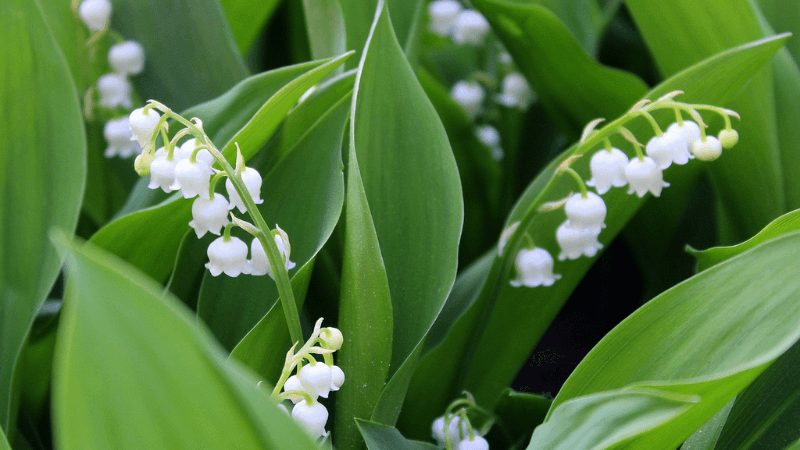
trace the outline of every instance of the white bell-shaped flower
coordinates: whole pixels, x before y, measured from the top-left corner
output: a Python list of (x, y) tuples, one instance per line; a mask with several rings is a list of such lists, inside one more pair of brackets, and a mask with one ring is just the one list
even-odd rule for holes
[[(195, 138), (191, 138), (186, 141), (179, 147), (175, 148), (175, 158), (179, 160), (190, 158), (191, 155), (194, 151), (197, 145), (197, 142)], [(201, 161), (205, 163), (210, 167), (215, 163), (215, 159), (207, 149), (204, 148), (197, 152), (196, 159), (197, 161)]]
[(568, 222), (565, 221), (556, 231), (556, 238), (561, 250), (558, 258), (561, 262), (566, 259), (574, 260), (582, 256), (594, 257), (603, 246), (598, 240), (598, 234), (594, 230), (588, 229), (579, 230), (568, 226)]
[[(241, 174), (241, 178), (245, 186), (252, 197), (255, 204), (260, 204), (264, 201), (260, 198), (261, 192), (262, 179), (258, 171), (247, 166)], [(233, 185), (229, 178), (226, 182), (226, 188), (230, 198), (230, 209), (237, 207), (241, 213), (246, 213), (246, 206)]]
[(131, 140), (132, 135), (128, 117), (123, 117), (118, 119), (112, 119), (107, 122), (104, 127), (104, 136), (108, 146), (104, 154), (108, 158), (116, 156), (123, 158), (127, 158), (141, 151), (141, 147), (136, 142)]
[(157, 131), (158, 124), (161, 117), (159, 113), (153, 108), (146, 111), (142, 108), (138, 108), (129, 114), (129, 121), (132, 132), (133, 139), (137, 141), (141, 147), (145, 147), (150, 144), (153, 137)]
[(299, 372), (298, 377), (305, 391), (309, 393), (313, 398), (320, 396), (326, 399), (330, 391), (330, 387), (332, 380), (332, 374), (331, 367), (326, 364), (317, 362), (308, 364), (302, 367)]
[(481, 108), (485, 95), (484, 90), (479, 83), (472, 81), (463, 81), (456, 82), (451, 91), (451, 98), (463, 108), (468, 118), (472, 120), (476, 117)]
[[(297, 375), (293, 375), (288, 377), (284, 384), (283, 388), (284, 392), (297, 391), (303, 391), (302, 385)], [(303, 395), (295, 394), (291, 394), (286, 397), (296, 404), (304, 399)]]
[[(461, 440), (461, 436), (468, 437), (468, 427), (465, 421), (462, 421), (459, 416), (451, 416), (447, 435), (449, 435), (451, 445), (456, 449)], [(440, 447), (444, 447), (446, 443), (445, 426), (445, 416), (440, 416), (432, 423), (432, 436)], [(461, 429), (459, 432), (459, 426)]]
[(590, 161), (590, 166), (592, 178), (585, 183), (589, 186), (594, 186), (599, 194), (603, 194), (609, 191), (611, 187), (622, 187), (627, 184), (627, 180), (625, 176), (625, 167), (629, 161), (627, 155), (617, 148), (611, 148), (610, 151), (604, 149), (599, 151), (593, 155)]
[(314, 438), (326, 436), (325, 426), (329, 415), (327, 409), (323, 405), (316, 401), (309, 405), (307, 402), (303, 401), (296, 404), (292, 411), (292, 418), (298, 423)]
[(644, 157), (641, 159), (638, 157), (633, 157), (625, 168), (625, 174), (630, 184), (628, 194), (636, 193), (639, 197), (643, 197), (649, 190), (654, 196), (659, 197), (663, 188), (670, 185), (663, 180), (663, 173), (656, 162), (651, 157)]
[(496, 97), (496, 101), (501, 104), (510, 108), (518, 108), (522, 110), (527, 109), (534, 98), (533, 92), (525, 77), (521, 74), (516, 72), (511, 72), (505, 76), (502, 82), (502, 93)]
[(132, 107), (132, 88), (130, 83), (124, 75), (113, 73), (102, 75), (97, 82), (97, 89), (100, 95), (99, 105), (111, 109), (120, 107), (128, 109)]
[[(684, 120), (682, 124), (678, 124), (677, 122), (671, 124), (667, 129), (667, 133), (672, 133), (683, 137), (688, 149), (694, 141), (700, 138), (701, 134), (700, 127), (696, 122), (689, 120)], [(690, 159), (695, 156), (689, 155)]]
[(515, 260), (518, 277), (509, 283), (514, 287), (526, 286), (527, 287), (550, 286), (562, 276), (553, 273), (554, 260), (547, 250), (538, 247), (531, 250), (527, 249), (520, 250)]
[(150, 183), (148, 184), (148, 188), (153, 189), (161, 188), (164, 192), (168, 193), (173, 191), (172, 185), (175, 183), (175, 172), (176, 160), (167, 160), (168, 154), (162, 146), (155, 154), (155, 158), (150, 165)]
[(708, 135), (705, 139), (699, 138), (692, 143), (691, 150), (697, 159), (704, 161), (713, 161), (720, 157), (722, 153), (722, 144), (716, 137)]
[(211, 170), (205, 162), (198, 160), (193, 162), (188, 158), (179, 160), (175, 167), (175, 180), (170, 189), (176, 190), (180, 189), (184, 198), (192, 198), (199, 195), (202, 198), (209, 199), (209, 190)]
[(79, 6), (78, 13), (81, 19), (87, 27), (90, 30), (95, 32), (103, 29), (108, 25), (112, 10), (112, 5), (110, 0), (83, 0)]
[(246, 274), (249, 273), (247, 259), (248, 247), (242, 240), (236, 237), (230, 237), (228, 241), (224, 236), (213, 241), (209, 246), (207, 253), (210, 261), (204, 266), (208, 268), (212, 276), (217, 276), (224, 272), (227, 276), (236, 277), (242, 273)]
[(722, 129), (718, 135), (718, 139), (720, 142), (723, 148), (727, 149), (731, 148), (737, 144), (739, 140), (739, 136), (737, 131), (732, 129)]
[(345, 375), (341, 368), (335, 365), (331, 366), (331, 380), (330, 391), (338, 391), (343, 384), (345, 380)]
[(429, 28), (434, 33), (443, 36), (449, 35), (452, 31), (459, 14), (464, 9), (457, 0), (435, 0), (428, 5), (428, 12), (430, 19)]
[(568, 219), (567, 226), (579, 230), (589, 229), (598, 234), (605, 226), (604, 222), (607, 212), (607, 208), (604, 202), (600, 196), (588, 191), (585, 197), (580, 193), (572, 195), (567, 201), (564, 207)]
[(503, 160), (504, 154), (500, 144), (501, 140), (500, 134), (496, 128), (490, 125), (483, 125), (475, 128), (475, 132), (478, 139), (481, 143), (490, 149), (493, 159), (498, 160)]
[(689, 161), (690, 157), (687, 146), (682, 134), (678, 132), (668, 132), (660, 136), (655, 136), (648, 141), (646, 148), (647, 155), (653, 159), (662, 170), (668, 168), (673, 162), (680, 165), (685, 164)]
[[(250, 266), (252, 275), (260, 276), (265, 274), (274, 280), (274, 275), (266, 254), (266, 252), (258, 239), (253, 239), (251, 246), (251, 257)], [(286, 233), (276, 225), (277, 232), (274, 236), (275, 242), (280, 254), (284, 261), (285, 265), (287, 271), (294, 268), (296, 264), (290, 260), (291, 247)]]
[(144, 48), (138, 42), (129, 40), (112, 46), (109, 51), (108, 58), (109, 63), (117, 73), (131, 75), (136, 75), (142, 72), (144, 68), (145, 59)]
[(217, 235), (220, 235), (221, 229), (229, 223), (228, 210), (229, 203), (224, 196), (220, 194), (214, 194), (214, 197), (210, 199), (199, 197), (192, 203), (192, 212), (193, 220), (188, 223), (195, 231), (199, 239), (207, 232)]
[(458, 444), (457, 449), (460, 450), (489, 450), (489, 445), (487, 441), (482, 437), (476, 434), (471, 438), (467, 437)]
[(453, 27), (452, 34), (453, 39), (456, 43), (461, 44), (482, 45), (486, 36), (490, 30), (489, 24), (485, 17), (476, 11), (472, 10), (464, 10), (458, 14)]
[(500, 63), (504, 65), (511, 65), (514, 61), (512, 55), (507, 51), (503, 51), (498, 54), (497, 58)]

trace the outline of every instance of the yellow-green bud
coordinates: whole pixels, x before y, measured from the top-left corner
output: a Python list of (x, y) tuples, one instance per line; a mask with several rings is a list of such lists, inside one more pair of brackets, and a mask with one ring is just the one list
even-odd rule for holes
[(336, 328), (330, 327), (325, 327), (320, 332), (320, 338), (323, 342), (324, 346), (329, 349), (336, 351), (340, 349), (342, 345), (343, 341), (343, 336), (340, 330)]
[(145, 152), (136, 157), (134, 164), (134, 167), (137, 173), (141, 176), (145, 176), (150, 174), (150, 166), (154, 159), (154, 155), (149, 152)]
[(719, 133), (718, 138), (724, 149), (730, 149), (738, 143), (739, 138), (738, 131), (731, 129), (724, 129)]

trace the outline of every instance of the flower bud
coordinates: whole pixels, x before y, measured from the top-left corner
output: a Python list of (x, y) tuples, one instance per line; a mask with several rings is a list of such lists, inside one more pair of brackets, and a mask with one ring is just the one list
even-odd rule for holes
[(730, 149), (738, 143), (739, 138), (738, 131), (731, 129), (724, 129), (718, 134), (718, 139), (724, 149)]
[(188, 223), (195, 231), (199, 239), (207, 232), (217, 235), (220, 235), (221, 229), (229, 223), (228, 210), (229, 204), (223, 195), (219, 194), (215, 194), (213, 198), (209, 199), (199, 197), (192, 203), (192, 213), (193, 219)]
[(452, 32), (459, 14), (463, 9), (460, 3), (454, 0), (435, 0), (428, 5), (428, 14), (430, 18), (429, 28), (434, 33), (443, 36), (447, 36)]
[(112, 3), (108, 0), (85, 0), (79, 5), (78, 13), (81, 19), (87, 27), (90, 30), (95, 32), (104, 29), (108, 24), (112, 11)]
[(479, 45), (483, 43), (487, 34), (490, 30), (489, 24), (482, 14), (472, 10), (465, 10), (460, 13), (456, 19), (453, 29), (453, 40), (459, 44), (464, 44)]
[(227, 276), (235, 277), (242, 273), (248, 274), (247, 258), (248, 248), (246, 244), (237, 237), (231, 237), (227, 242), (223, 236), (213, 241), (209, 246), (207, 253), (210, 261), (204, 266), (208, 268), (212, 276), (217, 276), (224, 272)]
[(323, 342), (325, 347), (332, 350), (337, 351), (340, 349), (343, 343), (343, 336), (340, 330), (336, 328), (332, 327), (323, 328), (320, 332), (320, 338)]
[(720, 157), (722, 153), (722, 144), (715, 136), (706, 136), (705, 141), (701, 138), (696, 140), (692, 145), (691, 150), (694, 155), (700, 160), (705, 161), (713, 161)]
[(298, 423), (314, 438), (326, 436), (325, 426), (329, 415), (327, 409), (315, 400), (310, 406), (307, 402), (303, 401), (296, 404), (292, 411), (292, 418)]
[(147, 152), (137, 156), (134, 162), (134, 168), (139, 176), (145, 176), (150, 175), (150, 167), (154, 159), (154, 155), (149, 152)]
[(471, 440), (467, 435), (466, 438), (459, 443), (457, 449), (460, 450), (489, 450), (489, 445), (487, 441), (482, 437), (476, 434)]
[(600, 150), (592, 156), (590, 163), (592, 178), (585, 183), (589, 186), (594, 186), (599, 194), (603, 194), (609, 191), (612, 186), (617, 187), (622, 187), (627, 184), (627, 180), (625, 176), (625, 167), (629, 161), (627, 155), (617, 148), (611, 148), (611, 151), (605, 150)]
[[(302, 391), (303, 389), (302, 385), (300, 381), (296, 375), (291, 375), (286, 381), (283, 388), (284, 392), (297, 391)], [(305, 398), (301, 395), (295, 394), (291, 394), (286, 397), (296, 404)]]
[(330, 387), (332, 380), (332, 373), (331, 368), (326, 364), (317, 362), (305, 365), (300, 369), (298, 377), (305, 391), (309, 393), (313, 397), (321, 396), (326, 399), (330, 391)]
[(129, 121), (133, 137), (143, 148), (150, 144), (157, 130), (160, 118), (160, 114), (152, 108), (146, 111), (142, 107), (131, 112), (129, 117)]
[(331, 366), (331, 382), (330, 391), (338, 391), (343, 384), (345, 380), (345, 375), (341, 368), (335, 365)]
[(607, 208), (604, 202), (600, 196), (592, 192), (588, 192), (585, 197), (580, 193), (572, 195), (567, 201), (565, 205), (565, 212), (568, 218), (566, 225), (577, 230), (581, 230), (588, 229), (595, 233), (599, 233), (601, 229), (605, 227), (604, 220), (607, 213)]
[(108, 59), (109, 63), (116, 72), (120, 74), (137, 75), (143, 71), (145, 60), (144, 49), (137, 41), (126, 41), (121, 43), (113, 45), (109, 50)]
[(180, 189), (184, 198), (192, 198), (199, 195), (202, 199), (209, 199), (209, 194), (211, 170), (205, 162), (198, 160), (192, 163), (189, 158), (178, 161), (175, 167), (175, 180), (170, 189), (176, 190)]
[(663, 172), (652, 158), (648, 157), (639, 158), (634, 156), (625, 168), (625, 175), (630, 184), (628, 194), (636, 193), (639, 197), (643, 197), (649, 190), (654, 196), (659, 197), (663, 187), (668, 187), (669, 183), (663, 181)]
[[(255, 204), (260, 204), (264, 201), (260, 198), (261, 192), (262, 178), (257, 170), (247, 167), (241, 174), (241, 179), (253, 199)], [(230, 198), (230, 207), (232, 210), (235, 206), (242, 213), (246, 213), (246, 206), (233, 185), (229, 178), (226, 182), (226, 188)]]
[(128, 108), (132, 108), (132, 96), (131, 98), (132, 88), (130, 83), (124, 75), (112, 73), (106, 74), (100, 77), (97, 82), (97, 89), (100, 95), (100, 99), (99, 104), (103, 107), (111, 109), (118, 107)]
[(479, 83), (470, 81), (462, 81), (456, 82), (451, 91), (451, 98), (462, 107), (470, 120), (474, 120), (480, 110), (485, 94), (483, 89)]
[(173, 191), (172, 185), (175, 183), (175, 168), (176, 162), (173, 160), (167, 160), (168, 154), (163, 147), (155, 152), (155, 158), (150, 165), (150, 183), (148, 184), (148, 188), (153, 189), (161, 188), (164, 192), (168, 193)]
[(518, 277), (509, 283), (514, 287), (526, 286), (527, 287), (550, 286), (562, 276), (553, 273), (554, 260), (547, 250), (538, 247), (531, 250), (525, 249), (520, 250), (515, 260)]

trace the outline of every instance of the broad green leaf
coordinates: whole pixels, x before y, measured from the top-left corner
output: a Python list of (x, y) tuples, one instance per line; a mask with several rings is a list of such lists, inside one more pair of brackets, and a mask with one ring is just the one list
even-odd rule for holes
[(542, 423), (553, 400), (541, 396), (507, 389), (501, 396), (494, 410), (498, 422), (496, 426), (513, 439), (509, 444), (526, 446), (535, 427)]
[(192, 310), (196, 312), (199, 293), (206, 269), (203, 263), (198, 263), (206, 257), (208, 246), (218, 236), (207, 234), (199, 240), (192, 229), (186, 231), (181, 241), (170, 277), (164, 288), (179, 299)]
[(647, 431), (664, 425), (687, 411), (697, 399), (695, 397), (654, 390), (623, 389), (619, 391), (598, 393), (580, 397), (567, 401), (554, 410), (549, 420), (535, 429), (527, 450), (596, 450), (618, 448), (635, 436)]
[[(351, 133), (366, 197), (384, 264), (392, 303), (393, 329), (390, 377), (395, 373), (410, 376), (413, 366), (400, 370), (420, 348), (424, 338), (440, 311), (455, 278), (458, 244), (463, 218), (462, 196), (457, 169), (445, 131), (432, 105), (425, 95), (394, 34), (386, 6), (380, 3), (361, 63), (355, 91)], [(383, 421), (392, 423), (404, 396), (406, 380), (388, 382), (389, 388), (396, 389), (376, 413)], [(372, 268), (359, 267), (359, 272)]]
[(66, 63), (47, 27), (38, 0), (10, 0), (0, 3), (0, 38), (3, 44), (0, 50), (0, 171), (0, 284), (0, 428), (12, 431), (18, 396), (14, 374), (17, 359), (35, 314), (46, 297), (58, 275), (62, 260), (47, 241), (47, 231), (54, 226), (69, 230), (75, 229), (84, 189), (86, 140), (84, 134), (79, 101)]
[(88, 448), (149, 449), (197, 448), (212, 449), (251, 448), (284, 448), (313, 449), (317, 448), (305, 433), (256, 386), (257, 380), (235, 364), (227, 363), (219, 347), (182, 304), (169, 295), (162, 297), (160, 286), (133, 267), (91, 244), (70, 243), (64, 235), (58, 235), (55, 242), (67, 255), (68, 280), (62, 320), (57, 341), (53, 403), (56, 443), (59, 448), (68, 450)]
[[(772, 28), (779, 32), (791, 32), (796, 36), (800, 36), (800, 10), (795, 0), (757, 0), (755, 2), (768, 20)], [(800, 41), (793, 39), (787, 43), (787, 48), (796, 63), (800, 61)]]
[(281, 0), (263, 0), (256, 2), (245, 0), (220, 0), (220, 3), (223, 8), (237, 46), (242, 55), (246, 55), (262, 30), (279, 4)]
[[(72, 2), (67, 2), (56, 0), (40, 0), (39, 3), (43, 11), (45, 20), (56, 42), (63, 54), (79, 93), (83, 93), (91, 84), (95, 82), (97, 77), (102, 74), (100, 65), (96, 59), (90, 60), (90, 48), (85, 45), (90, 36), (89, 31), (72, 10)], [(95, 51), (107, 50), (107, 45), (97, 44)]]
[[(364, 49), (373, 24), (374, 12), (382, 6), (379, 0), (338, 0), (344, 17), (346, 36), (346, 48), (359, 50)], [(391, 25), (402, 49), (407, 53), (412, 53), (425, 2), (421, 0), (385, 0), (391, 13)], [(351, 69), (358, 64), (352, 61), (346, 66)], [(412, 59), (411, 54), (408, 59)]]
[(536, 0), (536, 3), (541, 5), (547, 8), (555, 14), (568, 28), (584, 50), (590, 55), (595, 56), (599, 46), (602, 29), (606, 20), (597, 0)]
[(220, 4), (215, 0), (201, 0), (189, 2), (178, 0), (114, 0), (111, 26), (127, 39), (138, 41), (144, 47), (146, 56), (145, 71), (131, 79), (144, 99), (155, 99), (176, 110), (180, 110), (223, 94), (248, 75), (243, 60), (236, 48), (233, 37)]
[(403, 437), (397, 429), (392, 427), (373, 422), (362, 420), (357, 420), (356, 422), (359, 430), (369, 450), (435, 450), (437, 447), (429, 443), (409, 440)]
[[(229, 155), (233, 154), (234, 142), (239, 142), (246, 160), (264, 146), (282, 120), (305, 91), (329, 73), (345, 59), (346, 55), (339, 58), (277, 70), (249, 78), (221, 97), (189, 110), (192, 114), (205, 120), (204, 125), (211, 138)], [(178, 196), (173, 196), (162, 204), (124, 216), (106, 225), (93, 236), (91, 241), (129, 262), (160, 282), (165, 282), (173, 266), (175, 256), (191, 216), (191, 201)], [(299, 66), (304, 68), (284, 86), (286, 71), (294, 72)], [(228, 126), (227, 118), (236, 117), (237, 126)], [(253, 111), (252, 115), (236, 115), (240, 110)], [(152, 225), (158, 223), (158, 232), (154, 232)], [(258, 100), (252, 101), (256, 95)]]
[[(417, 371), (406, 404), (415, 404), (414, 413), (402, 416), (399, 428), (412, 437), (443, 410), (464, 389), (473, 393), (482, 406), (491, 407), (503, 389), (510, 384), (553, 319), (593, 262), (587, 258), (555, 264), (555, 272), (564, 276), (553, 287), (532, 289), (514, 288), (508, 285), (514, 253), (508, 251), (503, 258), (494, 258), (483, 285), (462, 316), (442, 316), (440, 320), (450, 322), (436, 325), (452, 329), (442, 344), (426, 354)], [(787, 37), (782, 36), (731, 49), (685, 70), (655, 88), (647, 97), (653, 99), (673, 90), (684, 89), (683, 101), (715, 104), (726, 101), (775, 54)], [(565, 197), (575, 186), (568, 180), (552, 180), (555, 167), (577, 149), (574, 145), (554, 161), (532, 182), (519, 200), (507, 221), (508, 225), (520, 219), (535, 201), (550, 201)], [(616, 189), (605, 195), (608, 212), (605, 229), (600, 235), (600, 241), (607, 245), (642, 204), (644, 200), (626, 194), (624, 189)], [(563, 211), (537, 215), (528, 231), (536, 244), (556, 254), (555, 230), (564, 219)], [(634, 121), (629, 128), (634, 134), (647, 136), (652, 132), (645, 122)], [(585, 179), (589, 179), (588, 158), (584, 156), (572, 165)], [(668, 169), (664, 176), (667, 181), (678, 183), (683, 181), (680, 167)], [(618, 144), (628, 151), (630, 144)], [(738, 70), (728, 70), (729, 66)]]
[(11, 448), (4, 433), (3, 432), (1, 428), (0, 431), (0, 450), (11, 450)]
[(681, 450), (712, 450), (715, 446), (724, 425), (728, 417), (731, 408), (736, 400), (732, 400), (708, 421), (690, 436), (681, 447)]
[[(262, 196), (265, 202), (258, 207), (270, 227), (277, 224), (288, 233), (291, 244), (291, 258), (298, 270), (314, 257), (330, 235), (339, 219), (344, 195), (341, 154), (341, 142), (349, 112), (349, 103), (353, 77), (344, 77), (331, 89), (326, 89), (322, 96), (306, 100), (287, 118), (284, 127), (275, 134), (259, 157), (254, 158), (249, 164), (263, 175)], [(214, 277), (206, 271), (198, 303), (198, 315), (209, 327), (225, 348), (232, 350), (272, 307), (279, 296), (274, 281), (267, 276)], [(204, 257), (195, 263), (201, 264), (207, 261)], [(244, 234), (247, 243), (253, 238)], [(282, 363), (284, 352), (278, 352)]]
[(647, 92), (647, 85), (634, 75), (601, 65), (587, 54), (564, 24), (553, 12), (540, 4), (515, 2), (507, 0), (476, 0), (472, 3), (484, 14), (536, 92), (540, 101), (557, 124), (565, 131), (575, 137), (585, 124), (598, 117), (615, 117), (621, 114)]
[(303, 9), (311, 54), (314, 59), (326, 58), (341, 54), (346, 51), (346, 36), (343, 12), (339, 0), (333, 0), (322, 2), (315, 0), (303, 0)]
[(674, 419), (658, 428), (639, 434), (629, 448), (674, 448), (708, 420), (800, 338), (800, 305), (796, 301), (800, 286), (793, 264), (785, 263), (800, 258), (800, 233), (794, 232), (768, 242), (699, 274), (665, 292), (646, 304), (612, 330), (583, 360), (562, 387), (549, 413), (548, 421), (553, 419), (560, 406), (570, 400), (596, 393), (634, 386), (655, 387), (661, 391), (699, 396), (698, 402)]
[[(785, 212), (785, 194), (775, 109), (774, 86), (771, 69), (767, 67), (753, 77), (747, 87), (732, 100), (721, 105), (737, 111), (745, 119), (736, 127), (741, 139), (736, 147), (708, 169), (718, 196), (723, 215), (727, 216), (732, 236), (722, 235), (723, 241), (737, 242), (755, 233), (775, 217)], [(670, 76), (682, 68), (731, 47), (764, 37), (757, 15), (748, 0), (714, 0), (699, 2), (691, 0), (627, 0), (627, 4), (661, 72), (666, 76)]]
[(717, 247), (701, 251), (690, 248), (686, 248), (697, 260), (697, 271), (702, 271), (744, 252), (762, 243), (774, 238), (790, 232), (800, 230), (800, 209), (786, 214), (769, 223), (766, 227), (751, 238), (737, 245), (728, 247)]

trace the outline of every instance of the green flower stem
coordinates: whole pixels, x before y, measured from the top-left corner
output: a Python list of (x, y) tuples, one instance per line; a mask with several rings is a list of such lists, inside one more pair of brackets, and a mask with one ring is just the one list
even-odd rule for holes
[(209, 186), (209, 199), (212, 200), (214, 199), (216, 186), (219, 180), (228, 175), (224, 171), (220, 171), (213, 175), (210, 181)]
[(657, 122), (653, 117), (653, 116), (646, 111), (642, 110), (640, 114), (647, 119), (650, 123), (657, 137), (661, 137), (663, 136), (663, 132)]
[(563, 171), (563, 173), (569, 174), (576, 182), (578, 186), (581, 193), (582, 198), (588, 198), (588, 192), (585, 183), (580, 175), (573, 169), (567, 166)]
[(278, 381), (275, 385), (271, 397), (274, 400), (279, 401), (280, 397), (280, 391), (291, 374), (294, 368), (300, 364), (305, 355), (311, 352), (313, 344), (319, 335), (321, 323), (322, 319), (319, 319), (316, 324), (312, 335), (306, 343), (299, 349), (297, 353), (293, 353), (296, 342), (289, 351), (284, 367)]
[(605, 148), (608, 153), (612, 153), (613, 147), (611, 142), (609, 138), (607, 136), (604, 140), (604, 142)]
[(678, 108), (674, 108), (674, 112), (676, 117), (676, 122), (680, 125), (678, 126), (683, 126), (683, 118), (681, 112), (682, 111)]
[(285, 263), (277, 247), (269, 227), (255, 204), (251, 195), (242, 182), (240, 177), (236, 177), (234, 169), (223, 155), (212, 143), (201, 127), (175, 113), (163, 104), (151, 100), (150, 103), (162, 111), (165, 117), (169, 116), (189, 128), (197, 138), (205, 141), (208, 150), (222, 167), (227, 174), (235, 189), (245, 204), (247, 210), (259, 231), (257, 238), (264, 249), (273, 273), (292, 342), (297, 343), (304, 341), (298, 312)]

